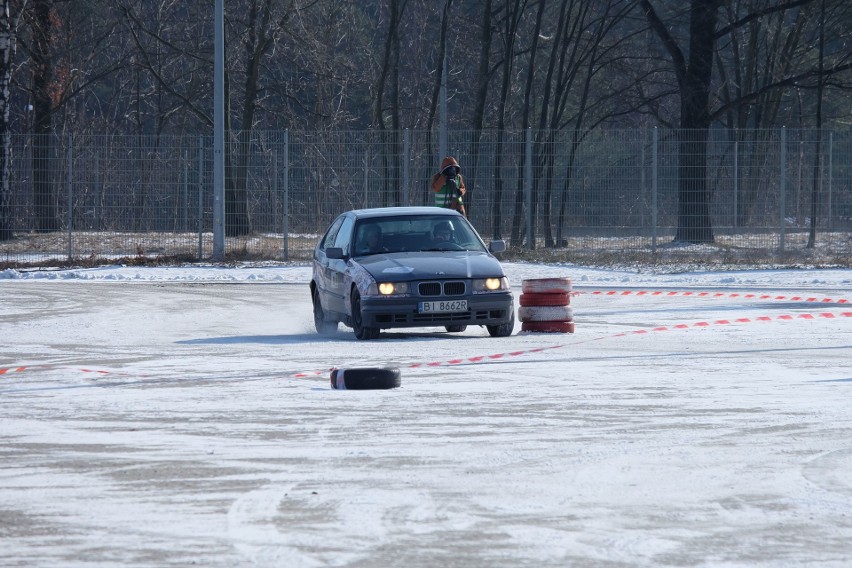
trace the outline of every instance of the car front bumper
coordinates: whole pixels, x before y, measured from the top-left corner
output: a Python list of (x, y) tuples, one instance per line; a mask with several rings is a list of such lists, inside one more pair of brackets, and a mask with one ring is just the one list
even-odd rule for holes
[[(470, 295), (448, 298), (431, 297), (427, 298), (412, 297), (392, 298), (375, 297), (362, 299), (362, 319), (364, 327), (372, 327), (381, 329), (459, 325), (499, 325), (507, 323), (513, 316), (514, 306), (512, 292), (494, 292), (496, 293)], [(441, 300), (439, 299), (468, 300), (468, 311), (448, 313), (418, 313), (418, 305), (421, 300)]]

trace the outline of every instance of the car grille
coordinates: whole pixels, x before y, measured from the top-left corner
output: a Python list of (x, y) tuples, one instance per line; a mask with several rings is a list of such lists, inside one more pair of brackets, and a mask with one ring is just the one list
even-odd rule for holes
[(403, 325), (413, 323), (424, 325), (434, 324), (435, 325), (447, 325), (457, 321), (468, 321), (472, 320), (485, 321), (506, 318), (506, 310), (478, 310), (458, 313), (408, 314), (380, 314), (376, 315), (376, 322), (379, 324)]
[(421, 282), (418, 286), (418, 291), (421, 296), (460, 296), (465, 294), (466, 286), (464, 281), (455, 281), (439, 282), (431, 281), (429, 282)]

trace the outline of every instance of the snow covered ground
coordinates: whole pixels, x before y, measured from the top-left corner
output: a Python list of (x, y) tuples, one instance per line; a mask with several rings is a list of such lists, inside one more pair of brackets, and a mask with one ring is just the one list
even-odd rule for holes
[[(762, 270), (666, 274), (510, 263), (505, 265), (517, 298), (523, 278), (570, 277), (574, 282), (575, 335), (517, 333), (497, 340), (478, 327), (456, 335), (433, 329), (383, 332), (379, 341), (360, 342), (344, 327), (335, 338), (321, 338), (313, 332), (306, 266), (135, 268), (0, 272), (0, 566), (465, 566), (850, 566), (852, 556), (852, 270)], [(403, 387), (385, 391), (335, 391), (329, 385), (330, 367), (399, 366)]]

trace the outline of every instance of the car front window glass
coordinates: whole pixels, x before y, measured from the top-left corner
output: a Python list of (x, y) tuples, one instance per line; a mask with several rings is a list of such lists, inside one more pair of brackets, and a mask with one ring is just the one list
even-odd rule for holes
[(350, 246), (352, 233), (352, 229), (354, 224), (354, 219), (348, 216), (344, 221), (337, 235), (334, 246), (342, 249), (345, 254), (350, 254)]
[(333, 246), (343, 221), (344, 217), (341, 216), (337, 218), (328, 230), (322, 240), (319, 249), (324, 250)]
[[(421, 215), (417, 216), (373, 218), (360, 222), (356, 227), (355, 233), (359, 233), (367, 224), (378, 225), (381, 230), (383, 247), (385, 252), (408, 252), (426, 250), (464, 250), (481, 252), (485, 251), (482, 242), (470, 224), (465, 220), (461, 218), (436, 215)], [(452, 226), (452, 234), (451, 241), (456, 246), (444, 246), (436, 249), (434, 238), (434, 229), (439, 224), (448, 222)], [(339, 233), (349, 235), (353, 233), (351, 225), (347, 225)], [(345, 248), (340, 236), (334, 246)], [(347, 246), (352, 246), (348, 239)]]

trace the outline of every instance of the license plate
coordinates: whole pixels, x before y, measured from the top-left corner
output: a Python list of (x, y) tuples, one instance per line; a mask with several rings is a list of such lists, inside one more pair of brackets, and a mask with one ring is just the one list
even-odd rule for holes
[(468, 311), (468, 304), (467, 300), (446, 300), (444, 301), (428, 301), (419, 303), (419, 313), (440, 313), (463, 312)]

